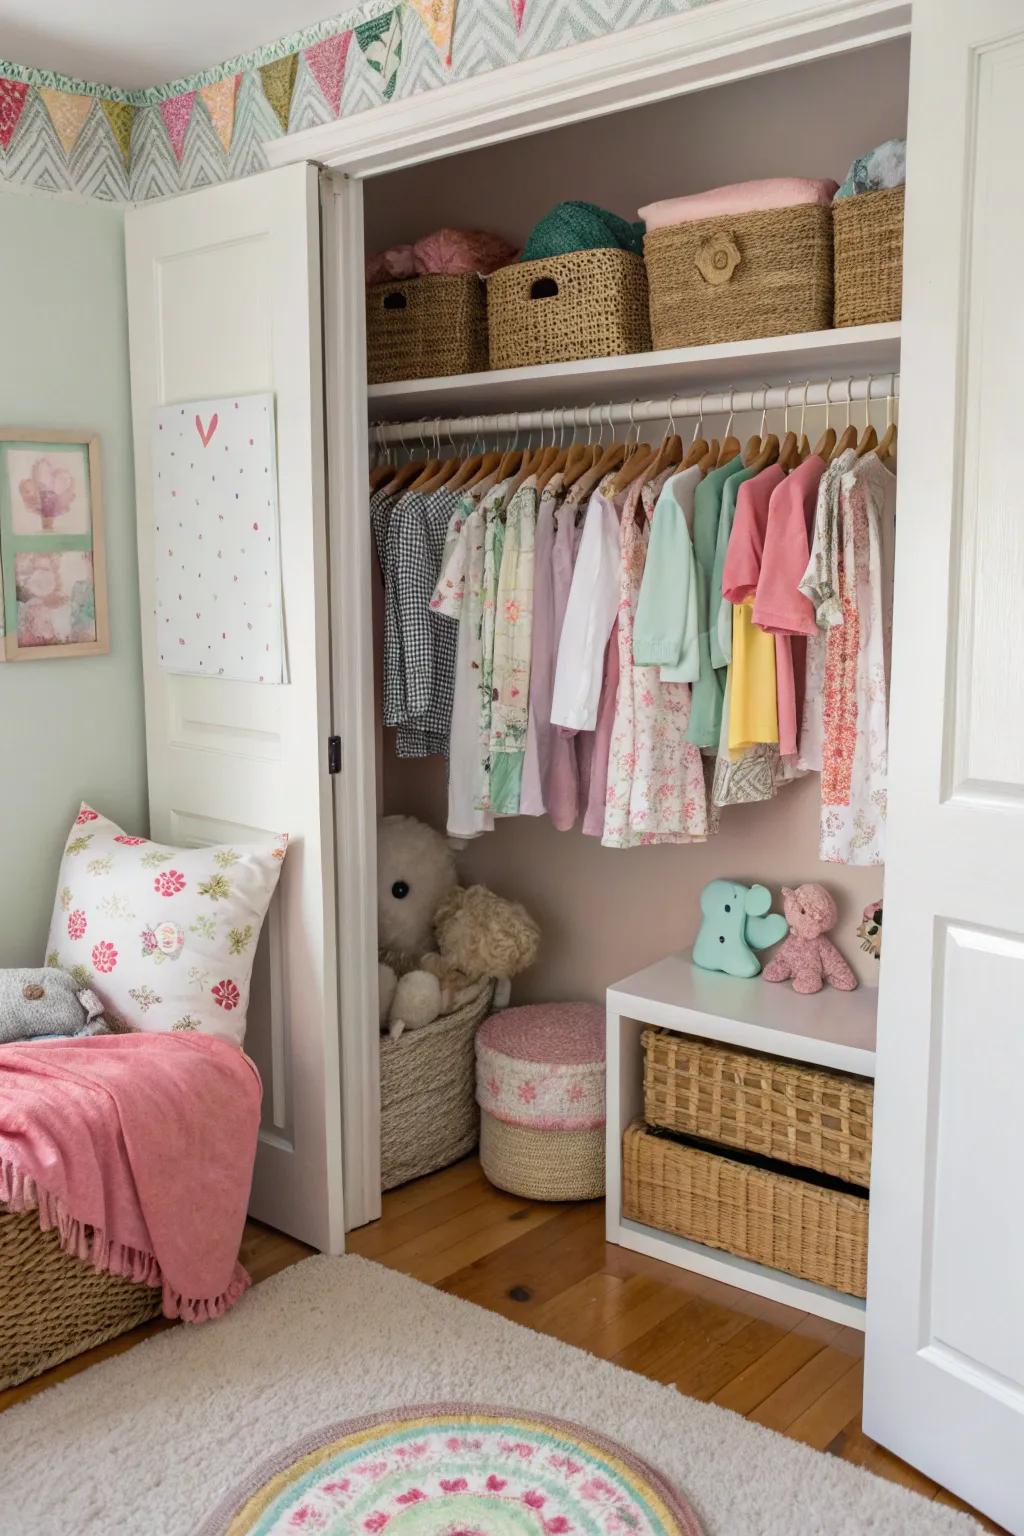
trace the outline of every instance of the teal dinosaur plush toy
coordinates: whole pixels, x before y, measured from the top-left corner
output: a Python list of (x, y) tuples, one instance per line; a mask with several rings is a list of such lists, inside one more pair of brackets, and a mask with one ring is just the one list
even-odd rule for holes
[(702, 968), (744, 978), (752, 978), (761, 972), (761, 963), (752, 951), (767, 947), (786, 937), (789, 925), (782, 915), (770, 912), (772, 897), (768, 889), (760, 885), (749, 887), (732, 881), (717, 879), (705, 886), (700, 897), (702, 921), (693, 949), (693, 963)]

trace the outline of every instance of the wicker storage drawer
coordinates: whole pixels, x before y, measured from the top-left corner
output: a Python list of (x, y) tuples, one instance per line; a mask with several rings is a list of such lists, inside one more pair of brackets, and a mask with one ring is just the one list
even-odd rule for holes
[(901, 318), (904, 203), (904, 187), (860, 193), (835, 203), (833, 209), (835, 280), (834, 323), (836, 327), (896, 321)]
[(811, 204), (722, 218), (695, 221), (648, 232), (644, 245), (650, 292), (651, 327), (655, 349), (702, 345), (830, 328), (833, 314), (833, 244), (831, 207)]
[(576, 252), (556, 257), (512, 264), (496, 271), (487, 280), (489, 351), (491, 369), (504, 369), (596, 357), (623, 355), (650, 350), (647, 281), (643, 259), (633, 253), (612, 249)]
[(380, 1042), (381, 1113), (381, 1190), (386, 1190), (449, 1165), (475, 1149), (479, 1139), (480, 1118), (475, 1096), (476, 1057), (475, 1038), (478, 1026), (490, 1012), (494, 989), (488, 981), (468, 1004), (421, 1029), (404, 1032), (396, 1041), (384, 1035)]
[(623, 1154), (623, 1215), (629, 1219), (856, 1296), (866, 1296), (868, 1197), (831, 1188), (679, 1142), (637, 1121), (625, 1132)]
[(487, 329), (486, 296), (482, 280), (474, 274), (462, 275), (429, 274), (406, 280), (372, 286), (366, 290), (367, 364), (370, 384), (475, 372), (487, 369)]
[(160, 1315), (162, 1308), (162, 1290), (98, 1271), (60, 1250), (58, 1231), (41, 1232), (37, 1210), (15, 1213), (0, 1205), (0, 1389), (11, 1387)]
[(644, 1113), (649, 1124), (822, 1173), (866, 1187), (870, 1182), (873, 1084), (866, 1079), (648, 1027), (644, 1034)]

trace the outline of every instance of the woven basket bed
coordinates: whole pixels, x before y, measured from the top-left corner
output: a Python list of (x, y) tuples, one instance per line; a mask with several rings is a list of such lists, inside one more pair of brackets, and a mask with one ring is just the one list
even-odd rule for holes
[(625, 1133), (623, 1151), (623, 1214), (629, 1219), (859, 1297), (866, 1296), (868, 1197), (839, 1189), (689, 1145), (636, 1121)]
[(870, 1181), (873, 1102), (873, 1084), (867, 1079), (651, 1028), (644, 1031), (644, 1113), (649, 1124), (820, 1172), (844, 1181), (867, 1187)]
[(634, 253), (613, 249), (595, 249), (513, 264), (497, 270), (487, 280), (489, 351), (491, 369), (504, 369), (648, 351), (650, 346), (647, 282), (643, 259)]
[(161, 1290), (98, 1271), (61, 1251), (57, 1231), (41, 1232), (36, 1210), (15, 1213), (0, 1205), (0, 1389), (14, 1386), (99, 1344), (116, 1337), (161, 1314)]
[(479, 1141), (479, 1113), (475, 1098), (475, 1037), (478, 1026), (490, 1011), (494, 990), (493, 983), (485, 982), (477, 996), (459, 1009), (420, 1029), (404, 1032), (396, 1041), (382, 1035), (380, 1048), (381, 1114), (381, 1188), (385, 1191), (446, 1166), (471, 1153)]
[(830, 328), (833, 314), (833, 243), (831, 206), (808, 205), (695, 221), (649, 231), (644, 244), (650, 292), (651, 327), (655, 349), (703, 345)]
[(901, 318), (904, 203), (904, 187), (860, 193), (833, 204), (835, 272), (834, 323), (837, 327), (897, 321)]
[(487, 312), (484, 285), (477, 275), (427, 274), (416, 278), (373, 286), (366, 293), (367, 369), (370, 384), (475, 372), (487, 369)]

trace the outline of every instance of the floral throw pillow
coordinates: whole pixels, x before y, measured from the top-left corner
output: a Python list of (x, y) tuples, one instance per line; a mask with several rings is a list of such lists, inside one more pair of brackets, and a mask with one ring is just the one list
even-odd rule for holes
[(259, 843), (179, 849), (126, 834), (114, 823), (83, 803), (65, 847), (47, 948), (46, 965), (62, 968), (97, 994), (110, 1021), (145, 1031), (201, 1030), (243, 1041), (254, 952), (287, 848), (286, 835)]

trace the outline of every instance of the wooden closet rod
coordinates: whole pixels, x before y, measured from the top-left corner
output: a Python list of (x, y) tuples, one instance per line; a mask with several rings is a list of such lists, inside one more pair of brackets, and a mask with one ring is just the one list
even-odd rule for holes
[(591, 429), (614, 424), (633, 425), (643, 422), (720, 414), (782, 409), (792, 407), (828, 405), (841, 413), (849, 402), (898, 397), (900, 376), (890, 372), (863, 378), (839, 378), (799, 385), (793, 384), (655, 400), (568, 406), (496, 414), (373, 423), (370, 436), (377, 444), (398, 443), (438, 436), (515, 434), (536, 429), (566, 428)]

